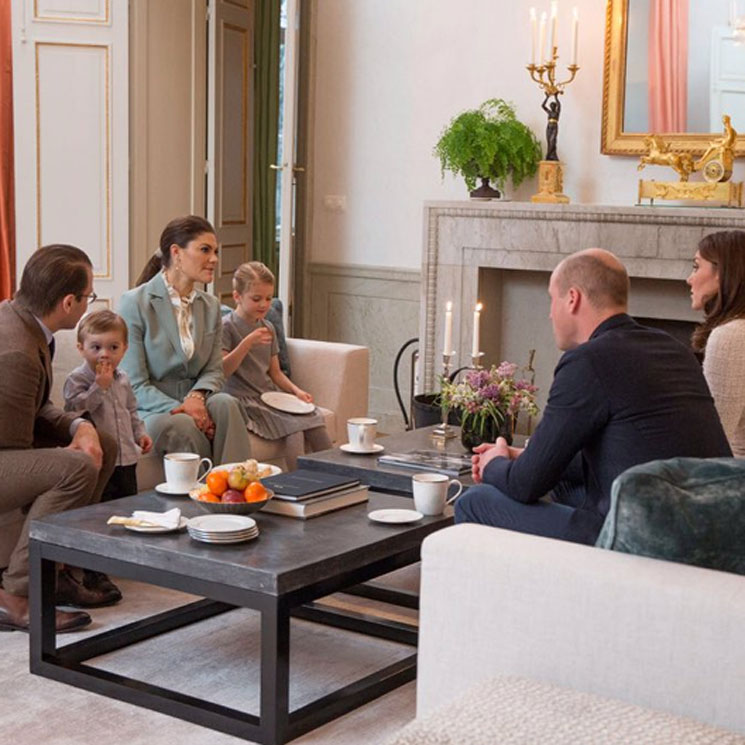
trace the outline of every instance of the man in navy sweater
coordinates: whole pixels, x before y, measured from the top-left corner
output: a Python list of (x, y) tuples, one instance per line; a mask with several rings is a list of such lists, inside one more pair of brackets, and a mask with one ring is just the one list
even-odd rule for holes
[(557, 347), (565, 351), (557, 366), (544, 414), (526, 449), (509, 447), (503, 438), (475, 449), (472, 470), (476, 483), (456, 503), (455, 522), (473, 522), (593, 545), (609, 509), (611, 485), (616, 476), (632, 466), (649, 461), (680, 456), (697, 457), (731, 456), (731, 451), (698, 362), (691, 351), (664, 332), (639, 325), (627, 313), (629, 279), (623, 264), (611, 252), (592, 248), (566, 257), (553, 272), (549, 283), (550, 315)]

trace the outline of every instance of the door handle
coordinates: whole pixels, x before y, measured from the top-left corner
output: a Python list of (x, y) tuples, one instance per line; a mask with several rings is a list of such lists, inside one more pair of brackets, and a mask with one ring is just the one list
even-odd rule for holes
[(281, 164), (283, 165), (271, 164), (269, 166), (270, 169), (279, 171), (284, 170), (284, 168), (288, 165), (285, 163)]

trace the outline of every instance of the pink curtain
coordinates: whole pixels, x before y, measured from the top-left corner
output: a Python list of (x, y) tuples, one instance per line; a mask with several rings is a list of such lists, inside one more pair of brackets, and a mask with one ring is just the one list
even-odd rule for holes
[(11, 0), (0, 0), (0, 301), (12, 296), (14, 285), (15, 259), (13, 129), (12, 86)]
[(688, 45), (688, 10), (689, 0), (650, 0), (649, 44), (648, 48), (649, 70), (649, 130), (654, 133), (675, 132), (685, 132), (687, 128), (687, 67)]

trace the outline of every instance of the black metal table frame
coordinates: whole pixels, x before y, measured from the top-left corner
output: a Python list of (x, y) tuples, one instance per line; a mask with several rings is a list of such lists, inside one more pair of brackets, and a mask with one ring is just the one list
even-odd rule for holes
[[(418, 595), (365, 582), (420, 560), (418, 546), (280, 596), (241, 589), (215, 581), (201, 579), (32, 539), (30, 543), (30, 668), (33, 673), (267, 745), (280, 745), (416, 678), (416, 652), (290, 712), (289, 706), (290, 616), (321, 623), (417, 647), (417, 626), (323, 606), (312, 602), (333, 592), (343, 591), (413, 608), (418, 607)], [(241, 606), (261, 612), (260, 716), (255, 715), (87, 665), (85, 661)], [(55, 610), (54, 599), (55, 561), (95, 569), (117, 576), (205, 597), (189, 604), (57, 648), (54, 628)]]

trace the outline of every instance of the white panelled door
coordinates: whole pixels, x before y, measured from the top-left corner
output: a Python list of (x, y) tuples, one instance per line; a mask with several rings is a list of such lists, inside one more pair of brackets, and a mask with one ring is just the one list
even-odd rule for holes
[(123, 0), (12, 0), (12, 15), (17, 247), (18, 278), (27, 259), (40, 246), (52, 243), (69, 243), (84, 249), (94, 266), (94, 287), (103, 304), (114, 307), (120, 294), (128, 288), (129, 214), (128, 142), (128, 3)]
[(733, 34), (731, 27), (715, 27), (713, 31), (711, 53), (710, 110), (710, 132), (717, 133), (722, 130), (722, 114), (730, 114), (732, 126), (740, 133), (745, 133), (745, 44)]

